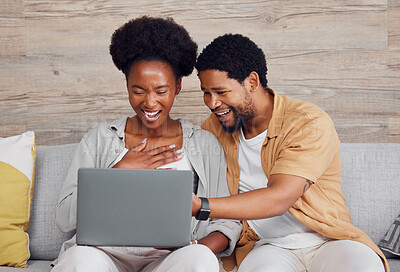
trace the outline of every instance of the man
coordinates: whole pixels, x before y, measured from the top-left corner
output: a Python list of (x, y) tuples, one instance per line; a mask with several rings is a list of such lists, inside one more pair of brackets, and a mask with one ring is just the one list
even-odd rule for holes
[(341, 190), (340, 143), (333, 122), (325, 112), (315, 105), (279, 95), (267, 86), (265, 57), (261, 49), (249, 39), (241, 35), (228, 34), (217, 38), (203, 50), (198, 59), (196, 66), (204, 95), (204, 101), (213, 113), (202, 124), (203, 128), (215, 134), (224, 148), (228, 166), (227, 178), (232, 196), (224, 198), (204, 199), (193, 197), (193, 214), (199, 218), (226, 218), (243, 220), (243, 231), (236, 250), (236, 261), (239, 266), (239, 271), (282, 271), (288, 272), (307, 271), (339, 271), (343, 272), (366, 271), (390, 271), (387, 262), (382, 253), (366, 234), (351, 224), (349, 212), (345, 206), (345, 200)]

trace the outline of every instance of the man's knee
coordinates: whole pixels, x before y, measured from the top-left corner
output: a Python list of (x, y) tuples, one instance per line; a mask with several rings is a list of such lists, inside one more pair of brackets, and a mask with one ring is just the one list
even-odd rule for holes
[(303, 266), (297, 258), (288, 250), (270, 245), (264, 245), (257, 248), (255, 248), (248, 254), (239, 267), (238, 272), (281, 272), (302, 271)]
[(327, 243), (315, 256), (313, 265), (316, 269), (310, 271), (321, 271), (319, 267), (332, 267), (330, 271), (334, 271), (333, 269), (339, 269), (335, 271), (347, 271), (384, 272), (385, 270), (382, 262), (379, 256), (369, 247), (361, 243), (348, 240), (335, 240)]
[(182, 268), (182, 271), (219, 271), (219, 263), (217, 258), (215, 254), (207, 247), (203, 245), (197, 244), (199, 245), (191, 245), (178, 250), (176, 255), (174, 257), (179, 264)]
[(347, 252), (350, 252), (351, 256), (351, 260), (348, 265), (354, 269), (348, 271), (379, 272), (384, 272), (385, 270), (382, 262), (380, 258), (372, 249), (365, 245), (359, 242), (351, 241), (343, 241), (341, 242), (346, 243), (349, 248)]

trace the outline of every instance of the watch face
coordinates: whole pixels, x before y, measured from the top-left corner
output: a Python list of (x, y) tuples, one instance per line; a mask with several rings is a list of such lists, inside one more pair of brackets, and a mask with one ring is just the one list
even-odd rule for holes
[(207, 220), (209, 216), (210, 212), (210, 210), (206, 210), (200, 209), (200, 210), (196, 218), (198, 220)]

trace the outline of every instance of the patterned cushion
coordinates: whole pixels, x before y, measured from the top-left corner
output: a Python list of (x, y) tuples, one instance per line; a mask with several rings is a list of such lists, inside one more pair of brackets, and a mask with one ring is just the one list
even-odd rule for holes
[(383, 252), (394, 255), (400, 257), (400, 213), (399, 215), (395, 220), (388, 230), (384, 237), (380, 242), (378, 246), (380, 247)]

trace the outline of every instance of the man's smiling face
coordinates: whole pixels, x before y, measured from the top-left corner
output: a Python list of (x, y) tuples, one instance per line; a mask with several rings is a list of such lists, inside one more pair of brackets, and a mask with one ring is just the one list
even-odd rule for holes
[(204, 102), (216, 116), (219, 120), (223, 128), (228, 132), (234, 132), (241, 128), (245, 123), (254, 117), (254, 108), (252, 99), (251, 99), (249, 91), (245, 88), (244, 84), (239, 83), (236, 79), (229, 78), (227, 72), (210, 69), (210, 70), (199, 71), (199, 78), (201, 82), (201, 88), (203, 92), (203, 96)]

